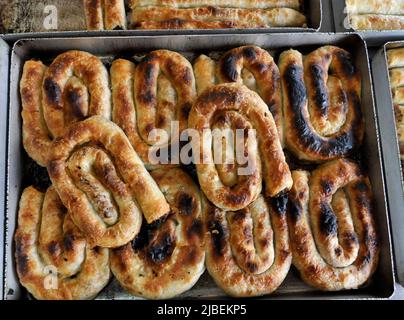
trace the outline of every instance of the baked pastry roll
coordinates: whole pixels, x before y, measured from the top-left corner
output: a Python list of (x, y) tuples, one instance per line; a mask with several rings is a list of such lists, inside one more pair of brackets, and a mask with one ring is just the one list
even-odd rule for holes
[(113, 248), (126, 244), (138, 234), (141, 223), (141, 211), (149, 223), (161, 218), (169, 212), (169, 207), (162, 193), (155, 182), (147, 171), (122, 130), (113, 123), (100, 116), (95, 116), (71, 125), (64, 135), (52, 143), (50, 150), (50, 158), (48, 166), (48, 173), (53, 184), (65, 206), (69, 208), (72, 219), (86, 237), (91, 245)]
[(216, 282), (227, 294), (237, 297), (246, 297), (259, 296), (272, 293), (282, 284), (291, 266), (292, 256), (290, 251), (286, 213), (287, 196), (283, 196), (276, 199), (265, 199), (262, 195), (245, 209), (234, 212), (225, 212), (218, 209), (210, 210), (206, 218), (206, 225), (208, 230), (206, 242), (206, 263), (207, 269)]
[(305, 15), (296, 10), (288, 8), (258, 9), (223, 8), (209, 7), (201, 7), (180, 9), (167, 7), (137, 7), (132, 10), (131, 17), (131, 21), (134, 28), (139, 29), (164, 29), (169, 26), (178, 29), (187, 29), (191, 28), (193, 23), (197, 29), (220, 28), (248, 28), (283, 27), (307, 27), (307, 19)]
[(404, 67), (404, 48), (398, 48), (396, 49), (392, 49), (387, 51), (387, 59), (388, 67), (391, 68), (395, 68)]
[(356, 30), (400, 30), (404, 28), (404, 16), (392, 15), (369, 14), (365, 15), (352, 15), (350, 18), (350, 23), (352, 28)]
[[(257, 93), (238, 83), (218, 85), (205, 90), (198, 98), (194, 104), (189, 117), (189, 127), (196, 130), (201, 141), (194, 143), (199, 139), (192, 139), (194, 155), (199, 182), (203, 191), (209, 200), (218, 207), (227, 211), (241, 210), (256, 200), (261, 193), (263, 180), (265, 184), (265, 195), (273, 197), (281, 194), (290, 189), (292, 183), (290, 170), (286, 162), (274, 120), (267, 106)], [(241, 132), (243, 137), (236, 137)], [(236, 160), (232, 157), (236, 153)], [(226, 138), (224, 144), (222, 138)]]
[[(150, 53), (136, 66), (130, 61), (119, 59), (113, 62), (111, 69), (111, 77), (114, 107), (113, 112), (113, 121), (123, 129), (137, 152), (147, 168), (152, 169), (158, 165), (171, 163), (169, 157), (164, 158), (163, 153), (156, 150), (168, 150), (172, 140), (171, 134), (173, 121), (178, 121), (179, 126), (178, 130), (180, 135), (187, 128), (188, 115), (196, 95), (195, 82), (192, 66), (185, 57), (175, 52), (164, 50), (158, 50)], [(153, 134), (154, 129), (164, 130), (165, 135)], [(161, 159), (153, 159), (153, 155), (159, 155)], [(167, 157), (169, 152), (166, 152)]]
[(50, 187), (45, 194), (32, 187), (23, 190), (20, 202), (20, 206), (18, 214), (18, 225), (15, 237), (16, 252), (15, 253), (17, 272), (21, 283), (36, 299), (47, 300), (77, 299), (78, 300), (94, 298), (107, 284), (110, 278), (109, 257), (109, 250), (101, 247), (91, 248), (72, 221), (66, 209), (60, 200), (54, 188)]
[(370, 14), (378, 13), (376, 14), (394, 15), (398, 14), (399, 15), (404, 13), (404, 0), (368, 0), (364, 1), (362, 0), (346, 0), (347, 11), (351, 13)]
[(300, 273), (305, 282), (322, 290), (333, 291), (349, 289), (356, 289), (365, 283), (372, 275), (377, 268), (379, 257), (379, 242), (373, 217), (372, 196), (371, 186), (368, 178), (361, 171), (357, 164), (345, 159), (330, 161), (321, 166), (311, 174), (306, 171), (293, 171), (294, 185), (289, 195), (288, 222), (290, 233), (290, 242), (293, 255), (293, 263)]
[(144, 225), (143, 231), (133, 242), (112, 251), (111, 262), (111, 269), (120, 284), (135, 296), (151, 299), (169, 299), (182, 293), (193, 287), (205, 270), (204, 264), (205, 260), (203, 218), (209, 210), (209, 206), (202, 193), (189, 176), (179, 168), (167, 169), (159, 169), (151, 173), (170, 204), (171, 213), (167, 218), (148, 226)]
[(275, 121), (281, 142), (283, 142), (282, 113), (282, 106), (279, 70), (272, 57), (267, 51), (255, 46), (243, 46), (229, 51), (222, 56), (218, 63), (205, 55), (201, 55), (194, 63), (194, 69), (198, 94), (201, 94), (205, 89), (210, 87), (217, 83), (230, 83), (234, 82), (246, 85), (250, 89), (258, 93), (267, 105)]
[(178, 8), (189, 8), (209, 6), (217, 7), (230, 8), (257, 8), (263, 9), (281, 7), (286, 7), (298, 10), (300, 10), (302, 6), (301, 0), (197, 0), (199, 1), (191, 0), (130, 0), (130, 6), (132, 9), (137, 7), (154, 6), (160, 6)]
[(109, 30), (126, 29), (126, 18), (125, 5), (124, 0), (83, 0), (86, 22), (88, 30)]
[(108, 119), (111, 117), (111, 98), (108, 73), (105, 67), (97, 57), (83, 51), (69, 51), (58, 56), (48, 68), (39, 61), (29, 60), (24, 65), (23, 73), (20, 83), (20, 91), (22, 103), (23, 133), (23, 144), (29, 156), (42, 166), (46, 166), (48, 161), (48, 153), (52, 140), (62, 135), (71, 123), (78, 121), (93, 115), (101, 115)]
[(305, 161), (318, 162), (330, 160), (346, 156), (361, 145), (364, 134), (364, 120), (362, 115), (361, 96), (361, 79), (360, 74), (353, 63), (351, 55), (343, 49), (331, 46), (326, 46), (316, 50), (305, 57), (304, 62), (302, 54), (294, 49), (282, 53), (279, 62), (283, 95), (284, 127), (286, 147), (298, 158)]

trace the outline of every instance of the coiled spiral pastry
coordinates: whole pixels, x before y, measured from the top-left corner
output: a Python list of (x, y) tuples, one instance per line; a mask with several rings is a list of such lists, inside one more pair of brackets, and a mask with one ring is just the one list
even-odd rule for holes
[(234, 82), (246, 85), (250, 89), (258, 93), (267, 105), (274, 119), (282, 143), (283, 141), (282, 114), (281, 87), (279, 70), (272, 57), (267, 51), (256, 46), (249, 45), (236, 48), (229, 51), (223, 55), (217, 64), (210, 58), (203, 54), (195, 61), (194, 68), (198, 94), (200, 94), (206, 89), (218, 83), (230, 83)]
[(104, 248), (91, 248), (72, 221), (54, 188), (50, 187), (45, 194), (29, 186), (22, 194), (18, 216), (18, 226), (15, 236), (16, 251), (15, 255), (18, 275), (21, 283), (36, 299), (48, 300), (59, 299), (89, 299), (95, 297), (106, 285), (110, 279), (109, 256), (109, 250)]
[(279, 62), (282, 83), (285, 133), (286, 147), (292, 151), (300, 160), (318, 162), (326, 161), (346, 156), (361, 145), (364, 134), (364, 120), (362, 116), (361, 97), (361, 79), (360, 74), (354, 65), (350, 54), (344, 50), (333, 46), (325, 46), (311, 53), (303, 60), (302, 54), (295, 50), (290, 50), (281, 54)]
[(86, 20), (87, 30), (107, 30), (126, 29), (126, 18), (125, 5), (124, 0), (83, 0), (83, 3)]
[(357, 164), (345, 159), (331, 161), (321, 166), (311, 174), (305, 171), (293, 171), (294, 184), (289, 196), (288, 221), (290, 232), (290, 240), (293, 256), (293, 262), (299, 271), (304, 281), (318, 289), (333, 291), (358, 288), (368, 280), (376, 269), (379, 257), (379, 244), (374, 221), (372, 215), (372, 195), (371, 186), (368, 178), (362, 174)]
[[(173, 121), (179, 121), (179, 135), (187, 128), (188, 115), (196, 95), (195, 82), (192, 66), (185, 57), (175, 52), (164, 50), (158, 50), (148, 54), (138, 66), (127, 60), (119, 59), (113, 62), (111, 70), (111, 76), (113, 96), (113, 121), (119, 125), (125, 132), (139, 156), (148, 168), (152, 169), (162, 162), (150, 157), (150, 151), (154, 150), (156, 146), (160, 149), (168, 148), (170, 144), (171, 125)], [(153, 137), (150, 133), (155, 129), (160, 129), (166, 132), (166, 138), (157, 135)], [(170, 162), (170, 158), (162, 160), (163, 164)]]
[(111, 98), (108, 73), (105, 67), (97, 57), (83, 51), (69, 51), (58, 56), (48, 68), (39, 61), (30, 60), (25, 63), (20, 85), (20, 90), (22, 102), (23, 134), (23, 143), (26, 151), (39, 165), (46, 166), (48, 161), (48, 153), (52, 140), (62, 135), (71, 123), (78, 121), (93, 115), (101, 115), (110, 120), (111, 114)]
[[(275, 197), (290, 189), (292, 182), (291, 174), (284, 155), (273, 118), (267, 107), (258, 94), (239, 84), (232, 83), (218, 85), (205, 90), (199, 97), (193, 106), (189, 119), (189, 127), (197, 130), (202, 141), (201, 145), (194, 143), (194, 149), (197, 159), (196, 167), (201, 188), (209, 200), (218, 207), (227, 211), (233, 211), (243, 209), (257, 199), (262, 189), (262, 180), (266, 184), (265, 192), (267, 196)], [(236, 150), (230, 149), (231, 153), (242, 154), (247, 161), (244, 165), (237, 160), (232, 165), (230, 162), (216, 163), (217, 149), (214, 144), (213, 134), (205, 134), (210, 129), (225, 133), (229, 131), (242, 130), (244, 135), (242, 143), (237, 143)], [(226, 149), (232, 143), (226, 143)], [(228, 150), (224, 150), (223, 154), (228, 154)], [(245, 138), (248, 132), (250, 137)], [(243, 144), (243, 149), (238, 148)]]
[(285, 278), (291, 266), (292, 256), (290, 251), (286, 213), (287, 197), (283, 196), (275, 199), (266, 200), (263, 196), (259, 196), (257, 200), (244, 209), (236, 212), (225, 212), (213, 207), (209, 212), (205, 221), (208, 231), (206, 249), (206, 265), (210, 274), (221, 288), (230, 295), (240, 297), (258, 296), (272, 293), (279, 287)]
[(126, 244), (138, 234), (142, 220), (141, 211), (148, 222), (153, 222), (169, 212), (169, 207), (162, 193), (155, 182), (147, 171), (122, 130), (113, 123), (100, 116), (95, 116), (73, 124), (63, 136), (52, 143), (48, 171), (52, 182), (64, 204), (69, 210), (73, 220), (87, 238), (91, 245), (114, 248)]
[(153, 226), (146, 226), (144, 231), (137, 239), (123, 247), (112, 250), (111, 265), (112, 272), (124, 288), (136, 296), (152, 299), (167, 299), (180, 294), (188, 290), (194, 285), (205, 270), (204, 264), (205, 260), (203, 219), (209, 206), (202, 193), (189, 176), (179, 168), (173, 168), (168, 170), (162, 169), (156, 170), (151, 173), (169, 202), (171, 210), (171, 215)]

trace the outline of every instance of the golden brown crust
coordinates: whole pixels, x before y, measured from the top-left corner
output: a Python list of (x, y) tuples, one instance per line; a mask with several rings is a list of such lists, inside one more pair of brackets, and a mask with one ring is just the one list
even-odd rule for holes
[[(239, 210), (246, 207), (257, 198), (261, 191), (263, 179), (266, 185), (265, 193), (269, 196), (276, 196), (290, 189), (292, 183), (290, 171), (285, 159), (274, 121), (266, 105), (256, 93), (241, 85), (233, 83), (218, 85), (204, 91), (194, 104), (189, 117), (189, 127), (195, 129), (202, 138), (202, 147), (196, 144), (193, 148), (200, 153), (196, 155), (200, 161), (196, 164), (199, 181), (202, 189), (210, 201), (223, 210)], [(217, 130), (224, 132), (229, 129), (234, 132), (237, 128), (247, 134), (253, 128), (257, 133), (248, 139), (244, 137), (244, 150), (248, 167), (244, 175), (239, 175), (239, 170), (224, 163), (216, 166), (211, 145), (213, 135), (206, 134), (206, 129)]]
[(313, 52), (306, 57), (303, 65), (303, 57), (298, 51), (290, 50), (282, 53), (279, 63), (282, 84), (285, 134), (286, 146), (301, 160), (317, 162), (330, 160), (346, 156), (361, 145), (364, 134), (364, 120), (362, 115), (361, 96), (361, 79), (360, 74), (353, 64), (351, 55), (343, 49), (331, 46), (325, 46)]
[(151, 172), (154, 178), (169, 202), (172, 214), (165, 220), (159, 222), (153, 226), (145, 226), (144, 232), (137, 239), (123, 247), (112, 251), (111, 268), (113, 273), (123, 287), (134, 295), (150, 299), (168, 299), (187, 291), (195, 284), (204, 271), (204, 263), (205, 259), (203, 218), (209, 206), (203, 195), (190, 177), (177, 167), (169, 170), (163, 169)]
[(162, 193), (146, 169), (123, 132), (117, 125), (100, 116), (95, 116), (71, 125), (64, 135), (52, 143), (48, 168), (50, 177), (64, 204), (70, 211), (74, 221), (92, 245), (102, 245), (108, 247), (116, 247), (127, 243), (137, 234), (141, 221), (137, 202), (147, 221), (152, 222), (169, 213), (169, 207)]
[(356, 289), (365, 283), (372, 275), (377, 268), (379, 256), (379, 244), (372, 212), (372, 193), (369, 179), (361, 174), (359, 167), (351, 161), (342, 159), (330, 162), (320, 167), (312, 173), (311, 177), (307, 171), (293, 171), (294, 184), (289, 196), (288, 217), (288, 222), (290, 230), (290, 240), (293, 256), (293, 263), (299, 271), (304, 281), (313, 286), (322, 290), (334, 291), (349, 289)]
[[(171, 140), (171, 127), (172, 121), (178, 121), (180, 134), (187, 128), (188, 114), (196, 95), (195, 82), (192, 66), (185, 57), (175, 52), (164, 50), (158, 50), (148, 54), (137, 67), (129, 61), (121, 59), (115, 60), (111, 68), (111, 79), (113, 91), (113, 100), (114, 106), (113, 119), (124, 131), (147, 168), (152, 168), (159, 164), (167, 164), (170, 159), (152, 159), (152, 155), (159, 149), (167, 150)], [(154, 129), (165, 130), (167, 138), (158, 140), (150, 135)], [(161, 158), (164, 153), (160, 152)]]
[(213, 208), (209, 211), (205, 221), (208, 232), (206, 243), (206, 263), (209, 273), (223, 290), (230, 295), (238, 297), (248, 297), (269, 294), (276, 290), (284, 280), (290, 268), (292, 257), (289, 246), (288, 229), (286, 221), (286, 209), (287, 197), (285, 196), (267, 201), (261, 196), (247, 208), (240, 211), (227, 213)]
[[(109, 250), (101, 248), (90, 248), (67, 214), (67, 210), (61, 202), (54, 188), (49, 188), (45, 195), (32, 187), (28, 187), (22, 194), (18, 216), (18, 226), (15, 236), (16, 251), (15, 255), (18, 275), (21, 283), (36, 299), (46, 300), (63, 299), (90, 299), (96, 296), (106, 285), (110, 279), (109, 258)], [(50, 276), (50, 271), (54, 272)]]
[(388, 66), (389, 68), (393, 68), (404, 67), (404, 48), (398, 48), (396, 49), (392, 49), (387, 51), (387, 60)]
[(351, 27), (355, 30), (399, 30), (404, 29), (404, 16), (394, 15), (367, 14), (365, 15), (350, 15), (350, 23)]
[(30, 60), (25, 63), (22, 77), (20, 83), (20, 90), (22, 103), (23, 133), (23, 143), (28, 154), (41, 166), (47, 166), (49, 148), (51, 141), (61, 135), (71, 123), (85, 118), (92, 115), (101, 115), (109, 119), (111, 115), (111, 108), (109, 82), (107, 70), (98, 58), (88, 53), (80, 51), (69, 51), (58, 56), (48, 68), (39, 61)]
[(192, 0), (130, 0), (130, 7), (133, 9), (137, 7), (150, 6), (162, 6), (178, 8), (189, 8), (196, 7), (211, 6), (229, 8), (265, 8), (286, 7), (295, 9), (300, 10), (302, 6), (301, 0), (200, 0), (196, 1)]
[(87, 28), (89, 30), (103, 30), (126, 29), (126, 17), (124, 0), (83, 0), (84, 9), (85, 13)]
[(285, 8), (263, 9), (246, 9), (232, 8), (202, 7), (181, 9), (165, 7), (137, 7), (132, 10), (131, 22), (136, 28), (143, 27), (141, 28), (152, 27), (157, 28), (159, 25), (162, 29), (164, 24), (168, 25), (168, 21), (178, 21), (177, 28), (185, 29), (193, 26), (205, 29), (210, 27), (215, 28), (219, 27), (226, 28), (258, 28), (281, 27), (303, 27), (307, 26), (307, 18), (301, 13), (293, 9)]

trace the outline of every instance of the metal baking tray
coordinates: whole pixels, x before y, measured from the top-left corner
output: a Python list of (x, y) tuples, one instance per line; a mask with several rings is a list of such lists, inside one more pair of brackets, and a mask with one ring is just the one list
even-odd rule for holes
[[(241, 45), (254, 44), (269, 50), (277, 59), (280, 52), (293, 47), (307, 53), (323, 45), (331, 44), (343, 47), (353, 53), (355, 61), (361, 72), (363, 80), (363, 105), (365, 106), (366, 136), (364, 147), (363, 161), (368, 170), (375, 194), (375, 218), (379, 229), (382, 248), (379, 267), (371, 281), (364, 287), (359, 290), (333, 293), (321, 292), (306, 285), (300, 279), (296, 270), (292, 268), (286, 280), (274, 294), (265, 298), (294, 299), (314, 298), (321, 299), (356, 299), (363, 298), (386, 299), (394, 294), (394, 275), (384, 183), (376, 118), (366, 43), (356, 34), (290, 33), (292, 34), (277, 34), (225, 35), (182, 35), (174, 36), (91, 38), (53, 39), (28, 39), (17, 41), (12, 50), (10, 80), (8, 148), (7, 185), (7, 231), (5, 248), (6, 254), (5, 291), (7, 299), (21, 299), (28, 296), (20, 286), (16, 275), (13, 256), (14, 250), (13, 236), (15, 231), (18, 203), (22, 190), (23, 151), (21, 141), (21, 108), (19, 92), (19, 82), (24, 61), (33, 57), (40, 57), (44, 59), (50, 59), (63, 52), (72, 48), (88, 51), (108, 62), (117, 57), (129, 57), (135, 54), (163, 48), (181, 52), (191, 59), (200, 53), (228, 50)], [(206, 272), (194, 288), (178, 298), (225, 298), (225, 294), (213, 282)], [(114, 280), (98, 297), (100, 299), (133, 299)]]
[[(7, 141), (6, 143), (7, 131), (7, 121), (1, 121), (0, 124), (0, 243), (2, 244), (0, 247), (0, 301), (3, 297), (3, 283), (4, 265), (3, 261), (4, 257), (4, 248), (3, 244), (4, 236), (5, 208), (5, 187), (6, 176), (5, 172), (6, 164), (6, 149)], [(9, 53), (10, 49), (6, 42), (0, 39), (0, 73), (3, 77), (0, 86), (0, 119), (7, 119), (8, 93), (9, 59)]]
[[(139, 35), (146, 36), (150, 35), (189, 34), (232, 34), (255, 33), (269, 33), (314, 32), (319, 31), (322, 25), (322, 1), (330, 1), (328, 0), (304, 0), (307, 15), (309, 19), (309, 28), (277, 28), (243, 29), (173, 30), (134, 30), (86, 31), (83, 4), (83, 0), (53, 0), (51, 4), (58, 8), (59, 22), (59, 29), (64, 31), (51, 31), (44, 29), (43, 20), (46, 16), (43, 12), (44, 8), (44, 1), (17, 0), (7, 1), (0, 0), (0, 12), (5, 11), (5, 7), (11, 7), (15, 10), (7, 14), (7, 18), (15, 21), (11, 23), (7, 23), (9, 29), (6, 31), (0, 20), (0, 30), (1, 36), (8, 41), (14, 41), (24, 38), (49, 37), (114, 36), (122, 36)], [(330, 15), (328, 14), (324, 16), (329, 19)], [(326, 31), (334, 31), (332, 30), (323, 30)]]
[(372, 69), (374, 80), (375, 92), (380, 135), (386, 182), (388, 203), (390, 215), (397, 274), (400, 283), (404, 286), (404, 193), (404, 186), (402, 177), (400, 155), (396, 129), (395, 120), (389, 74), (386, 54), (387, 50), (399, 47), (404, 47), (404, 41), (399, 42), (390, 42), (385, 45), (375, 55), (372, 62)]
[[(375, 30), (373, 31), (358, 31), (358, 32), (366, 41), (368, 45), (373, 47), (380, 46), (384, 44), (388, 41), (392, 41), (402, 39), (404, 36), (404, 30)], [(335, 28), (335, 32), (353, 32), (357, 31), (349, 27), (348, 20), (346, 9), (346, 4), (345, 0), (332, 0), (332, 6), (334, 18)]]

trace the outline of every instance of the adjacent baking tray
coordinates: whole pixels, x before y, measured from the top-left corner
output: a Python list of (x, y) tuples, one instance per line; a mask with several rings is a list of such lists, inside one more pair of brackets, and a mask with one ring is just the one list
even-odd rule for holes
[[(69, 1), (61, 0), (55, 0), (51, 3), (59, 9), (59, 30), (78, 30), (76, 31), (46, 31), (43, 26), (43, 19), (46, 15), (43, 14), (44, 3), (37, 4), (29, 0), (13, 0), (10, 2), (16, 2), (15, 7), (17, 12), (8, 14), (17, 16), (16, 21), (11, 26), (12, 30), (1, 30), (1, 22), (0, 25), (0, 32), (3, 32), (2, 36), (8, 41), (15, 41), (22, 38), (51, 37), (67, 37), (90, 36), (120, 36), (139, 35), (146, 36), (150, 35), (179, 34), (225, 34), (264, 33), (306, 32), (315, 32), (320, 30), (322, 23), (322, 1), (330, 1), (328, 0), (304, 0), (305, 5), (310, 24), (308, 28), (272, 28), (250, 29), (219, 29), (197, 30), (125, 30), (103, 31), (85, 31), (86, 28), (82, 0), (73, 0)], [(8, 5), (0, 2), (0, 12), (4, 6)], [(330, 14), (326, 14), (325, 18), (330, 19)]]
[(384, 45), (377, 53), (374, 57), (372, 63), (378, 118), (380, 130), (380, 136), (384, 165), (387, 193), (390, 215), (395, 257), (396, 267), (399, 282), (404, 286), (404, 186), (402, 176), (400, 154), (395, 123), (395, 119), (389, 74), (386, 54), (387, 50), (399, 47), (404, 47), (404, 41), (399, 42), (390, 42)]
[[(3, 244), (4, 238), (5, 206), (5, 187), (6, 175), (5, 171), (6, 165), (6, 147), (7, 143), (6, 139), (7, 135), (7, 118), (8, 94), (9, 58), (9, 51), (10, 49), (6, 42), (0, 39), (0, 73), (2, 76), (2, 80), (0, 83), (0, 119), (4, 119), (0, 123), (0, 243)], [(4, 247), (2, 244), (0, 247), (0, 300), (3, 299), (3, 283), (4, 265), (3, 261), (4, 257)]]
[[(372, 31), (357, 31), (366, 41), (369, 46), (380, 46), (384, 44), (388, 41), (392, 41), (402, 39), (404, 36), (404, 30), (376, 30)], [(346, 4), (345, 0), (332, 0), (332, 6), (334, 18), (335, 28), (335, 32), (352, 32), (356, 31), (349, 26), (347, 14), (346, 9)]]
[[(29, 39), (17, 41), (12, 50), (11, 65), (8, 145), (7, 188), (7, 231), (5, 249), (6, 253), (5, 290), (7, 299), (20, 299), (28, 296), (20, 286), (16, 275), (13, 256), (14, 252), (13, 236), (15, 231), (18, 203), (22, 190), (23, 153), (21, 141), (21, 107), (19, 93), (19, 82), (24, 62), (28, 59), (35, 57), (50, 59), (63, 52), (72, 48), (88, 51), (99, 56), (108, 63), (115, 57), (129, 57), (135, 54), (163, 48), (178, 51), (191, 58), (202, 52), (222, 51), (242, 45), (253, 44), (266, 48), (277, 58), (281, 51), (293, 47), (307, 53), (322, 45), (331, 44), (342, 46), (354, 54), (355, 62), (361, 72), (363, 80), (363, 105), (365, 106), (366, 134), (364, 145), (363, 161), (369, 172), (375, 195), (375, 216), (380, 234), (382, 247), (379, 268), (369, 284), (359, 290), (334, 293), (320, 292), (307, 286), (300, 280), (296, 270), (292, 269), (284, 283), (275, 293), (267, 298), (313, 298), (324, 299), (328, 298), (345, 299), (368, 298), (384, 299), (394, 295), (394, 276), (387, 210), (379, 141), (367, 50), (364, 41), (357, 34), (332, 34), (292, 33), (290, 34), (279, 34), (225, 35), (166, 36), (76, 38), (68, 39)], [(206, 272), (196, 286), (179, 298), (225, 298), (224, 294), (213, 282)], [(99, 299), (123, 299), (133, 298), (120, 288), (116, 281), (112, 281), (110, 285), (99, 295)]]

